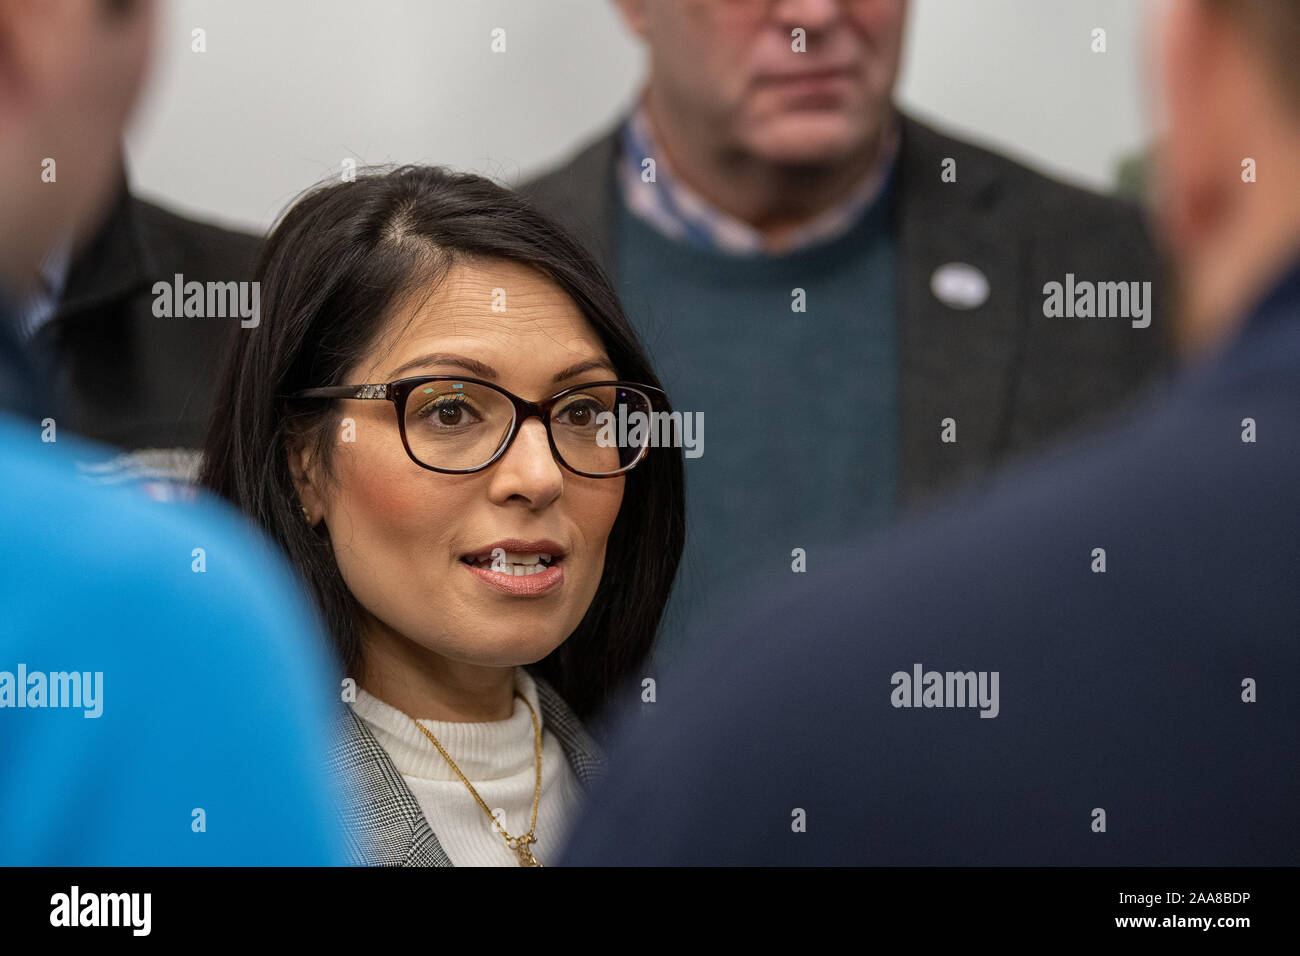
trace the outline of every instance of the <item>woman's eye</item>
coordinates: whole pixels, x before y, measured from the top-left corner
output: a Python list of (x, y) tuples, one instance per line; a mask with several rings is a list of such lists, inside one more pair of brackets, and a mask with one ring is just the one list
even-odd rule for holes
[(591, 427), (598, 424), (597, 419), (598, 414), (606, 409), (598, 400), (590, 398), (575, 399), (556, 416), (556, 422), (576, 427)]
[(471, 424), (480, 420), (465, 395), (446, 395), (429, 402), (420, 408), (418, 416), (437, 427), (451, 428)]

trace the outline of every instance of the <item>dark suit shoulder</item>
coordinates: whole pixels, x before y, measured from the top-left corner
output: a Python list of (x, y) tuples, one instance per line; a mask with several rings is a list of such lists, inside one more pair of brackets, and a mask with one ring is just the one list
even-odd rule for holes
[[(262, 239), (249, 233), (196, 220), (132, 195), (123, 181), (116, 200), (91, 241), (80, 251), (71, 264), (59, 311), (40, 332), (51, 344), (69, 384), (64, 419), (75, 432), (128, 449), (195, 448), (201, 446), (224, 356), (240, 327), (239, 319), (156, 314), (158, 284), (173, 288), (178, 274), (186, 282), (240, 283), (251, 280)], [(103, 395), (114, 395), (113, 403), (105, 402)]]
[(615, 240), (616, 190), (615, 165), (618, 154), (618, 128), (615, 127), (580, 149), (574, 156), (555, 167), (521, 184), (517, 190), (531, 200), (542, 213), (552, 218), (587, 247), (606, 270), (613, 271), (615, 264)]
[(156, 256), (158, 264), (166, 269), (193, 273), (196, 277), (209, 276), (215, 279), (238, 280), (251, 275), (263, 241), (261, 236), (236, 229), (190, 218), (150, 201), (132, 196), (132, 208), (142, 244)]
[(1099, 193), (1058, 180), (1028, 164), (995, 151), (977, 142), (955, 136), (908, 116), (902, 119), (907, 164), (913, 167), (933, 170), (937, 182), (940, 163), (948, 157), (956, 160), (959, 179), (969, 177), (998, 198), (1039, 212), (1040, 217), (1022, 223), (1027, 228), (1039, 227), (1058, 229), (1064, 225), (1081, 232), (1121, 225), (1142, 230), (1142, 210), (1135, 202), (1118, 197)]
[(599, 178), (605, 176), (617, 154), (617, 129), (605, 131), (597, 138), (588, 142), (566, 158), (520, 184), (517, 190), (542, 205), (555, 200), (565, 200), (573, 190), (583, 189)]

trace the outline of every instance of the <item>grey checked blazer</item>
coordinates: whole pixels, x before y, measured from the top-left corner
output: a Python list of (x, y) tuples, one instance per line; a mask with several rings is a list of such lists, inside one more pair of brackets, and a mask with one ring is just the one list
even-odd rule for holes
[[(337, 743), (327, 756), (330, 769), (344, 779), (353, 792), (352, 801), (342, 810), (349, 858), (354, 865), (377, 866), (453, 866), (392, 759), (349, 705), (342, 706), (337, 729)], [(543, 728), (556, 736), (578, 781), (586, 791), (604, 774), (604, 759), (597, 744), (555, 689), (530, 668), (526, 668), (536, 684)]]

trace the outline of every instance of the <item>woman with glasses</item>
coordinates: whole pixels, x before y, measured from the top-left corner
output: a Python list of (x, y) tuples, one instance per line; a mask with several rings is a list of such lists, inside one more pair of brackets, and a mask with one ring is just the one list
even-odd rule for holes
[(476, 176), (410, 166), (313, 189), (289, 210), (272, 233), (258, 265), (262, 321), (238, 334), (205, 448), (203, 482), (257, 520), (294, 561), (319, 606), (345, 676), (344, 738), (331, 760), (357, 791), (347, 819), (357, 862), (384, 865), (532, 865), (555, 860), (584, 791), (601, 769), (600, 753), (582, 721), (593, 717), (648, 656), (683, 546), (684, 500), (681, 450), (656, 446), (654, 429), (610, 426), (667, 411), (667, 401), (605, 277), (582, 248), (520, 197)]

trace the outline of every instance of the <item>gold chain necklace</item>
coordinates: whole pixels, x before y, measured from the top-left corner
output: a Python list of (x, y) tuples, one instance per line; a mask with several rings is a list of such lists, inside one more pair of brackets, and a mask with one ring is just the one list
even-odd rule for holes
[(514, 838), (504, 829), (475, 789), (432, 733), (417, 720), (412, 718), (417, 727), (426, 735), (465, 785), (505, 839), (509, 848), (516, 853), (521, 866), (542, 867), (529, 848), (530, 844), (536, 844), (535, 831), (540, 794), (542, 743), (540, 728), (535, 710), (525, 696), (516, 689), (515, 696), (522, 700), (529, 709), (534, 729), (536, 762), (536, 778), (530, 828), (527, 834)]

